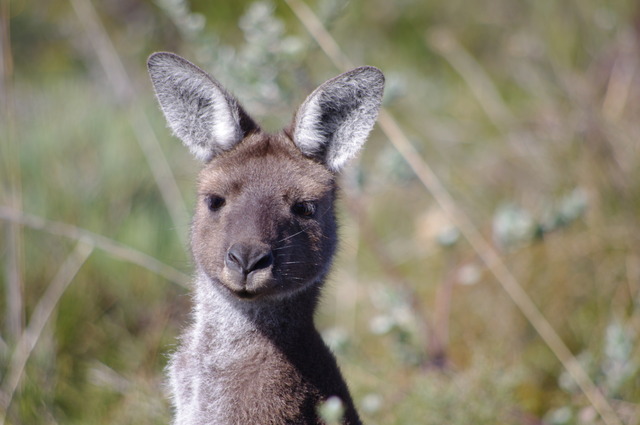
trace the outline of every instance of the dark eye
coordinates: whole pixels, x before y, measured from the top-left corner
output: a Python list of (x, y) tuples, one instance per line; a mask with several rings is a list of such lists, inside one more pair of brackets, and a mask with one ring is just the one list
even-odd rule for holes
[(316, 203), (309, 201), (299, 202), (295, 203), (292, 207), (292, 212), (296, 215), (309, 218), (315, 214), (316, 208)]
[(225, 205), (226, 201), (225, 198), (215, 195), (209, 195), (205, 196), (205, 203), (210, 211), (216, 211), (218, 210)]

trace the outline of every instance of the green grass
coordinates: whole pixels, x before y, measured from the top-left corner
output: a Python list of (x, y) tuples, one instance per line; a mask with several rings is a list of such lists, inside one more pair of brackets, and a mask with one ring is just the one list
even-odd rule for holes
[[(632, 27), (638, 9), (632, 1), (530, 2), (353, 1), (347, 3), (320, 1), (309, 4), (326, 17), (332, 34), (353, 62), (379, 66), (388, 77), (386, 105), (464, 213), (488, 240), (625, 424), (640, 424), (640, 148), (638, 38)], [(319, 83), (338, 72), (284, 2), (247, 13), (251, 4), (215, 9), (210, 2), (193, 2), (193, 10), (207, 14), (205, 29), (187, 28), (178, 10), (159, 7), (156, 3), (122, 3), (132, 10), (95, 5), (137, 92), (130, 100), (118, 99), (70, 6), (60, 3), (43, 12), (34, 5), (12, 6), (13, 49), (16, 65), (0, 134), (0, 205), (93, 232), (146, 254), (188, 275), (193, 267), (182, 238), (189, 233), (188, 221), (173, 220), (151, 168), (159, 165), (137, 143), (140, 116), (149, 121), (189, 210), (193, 200), (193, 181), (199, 166), (165, 127), (145, 74), (144, 59), (152, 50), (175, 50), (214, 71), (217, 78), (235, 91), (250, 112), (273, 129), (287, 124), (296, 105)], [(461, 234), (451, 233), (452, 223), (378, 128), (344, 177), (345, 194), (340, 205), (342, 245), (317, 321), (335, 350), (366, 424), (522, 424), (526, 423), (573, 424), (604, 423), (556, 357)], [(163, 389), (163, 367), (189, 314), (190, 299), (186, 287), (97, 245), (59, 299), (47, 299), (57, 307), (37, 340), (5, 415), (7, 424), (167, 424), (171, 413)], [(0, 221), (0, 389), (5, 397), (18, 337), (10, 324), (18, 300), (19, 333), (28, 325), (52, 280), (78, 243), (57, 233), (51, 222), (41, 230)], [(10, 299), (11, 270), (18, 270), (21, 296)], [(273, 48), (254, 48), (239, 37), (246, 34)]]

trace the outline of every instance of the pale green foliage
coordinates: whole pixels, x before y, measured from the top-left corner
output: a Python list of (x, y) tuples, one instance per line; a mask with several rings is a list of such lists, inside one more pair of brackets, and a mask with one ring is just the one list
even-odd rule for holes
[(325, 421), (326, 425), (339, 425), (343, 419), (345, 410), (343, 402), (339, 398), (334, 396), (329, 398), (323, 403), (317, 407), (321, 417), (323, 421)]
[[(627, 425), (640, 423), (640, 348), (638, 325), (640, 318), (640, 158), (637, 140), (640, 129), (636, 3), (628, 0), (567, 2), (455, 1), (322, 0), (308, 3), (329, 25), (331, 32), (353, 63), (379, 66), (388, 78), (385, 104), (462, 209), (499, 250), (510, 269)], [(4, 113), (0, 130), (0, 204), (102, 234), (187, 273), (192, 269), (186, 249), (177, 236), (190, 230), (173, 224), (132, 125), (132, 111), (145, 111), (189, 206), (194, 198), (193, 180), (198, 166), (166, 128), (147, 79), (144, 61), (153, 50), (174, 50), (213, 73), (266, 128), (281, 128), (311, 89), (338, 72), (283, 2), (226, 2), (159, 0), (155, 2), (93, 2), (135, 86), (137, 97), (128, 104), (117, 103), (103, 67), (68, 2), (12, 4), (13, 96), (0, 93)], [(451, 220), (441, 211), (382, 132), (374, 130), (359, 161), (353, 161), (343, 178), (342, 246), (318, 320), (336, 353), (362, 417), (369, 424), (524, 424), (541, 418), (551, 424), (602, 424), (594, 409), (487, 270)], [(30, 357), (7, 416), (8, 424), (166, 424), (170, 415), (162, 385), (165, 360), (186, 320), (190, 301), (185, 288), (97, 249), (72, 281)], [(75, 243), (45, 230), (19, 229), (17, 246), (10, 236), (8, 223), (0, 222), (0, 382), (6, 377), (16, 340), (8, 330), (10, 258), (17, 252), (24, 300), (20, 319), (25, 323)], [(447, 361), (444, 370), (433, 370), (438, 361), (440, 343)]]

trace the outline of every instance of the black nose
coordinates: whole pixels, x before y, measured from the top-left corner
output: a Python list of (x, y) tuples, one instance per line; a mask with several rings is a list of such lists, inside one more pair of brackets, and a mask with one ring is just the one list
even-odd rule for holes
[(258, 270), (267, 268), (273, 264), (273, 255), (269, 246), (264, 244), (236, 243), (229, 248), (225, 262), (227, 266), (231, 269), (246, 275)]

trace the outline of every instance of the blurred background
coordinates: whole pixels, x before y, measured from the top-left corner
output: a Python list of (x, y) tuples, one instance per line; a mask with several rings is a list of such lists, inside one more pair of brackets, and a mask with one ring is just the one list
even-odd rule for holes
[(145, 60), (155, 50), (175, 51), (204, 68), (230, 89), (265, 128), (274, 131), (288, 124), (295, 109), (317, 85), (352, 65), (371, 64), (387, 74), (384, 115), (361, 155), (342, 177), (341, 248), (316, 321), (338, 358), (366, 424), (640, 424), (640, 6), (633, 0), (478, 0), (350, 0), (222, 1), (200, 0), (1, 0), (0, 266), (0, 424), (167, 424), (171, 415), (163, 384), (163, 369), (188, 318), (191, 262), (188, 252), (189, 215), (194, 201), (194, 178), (200, 166), (168, 131), (147, 78)]

